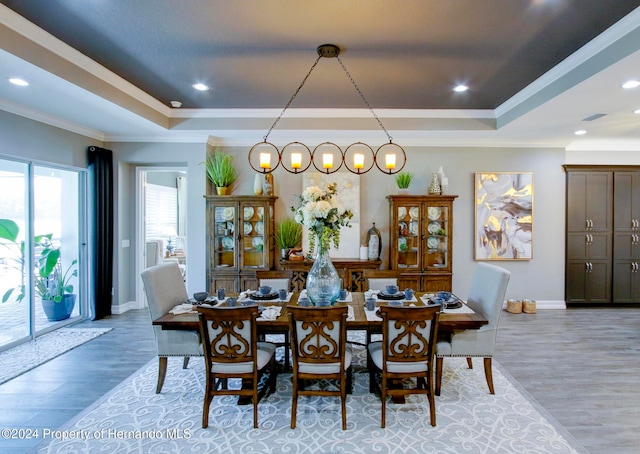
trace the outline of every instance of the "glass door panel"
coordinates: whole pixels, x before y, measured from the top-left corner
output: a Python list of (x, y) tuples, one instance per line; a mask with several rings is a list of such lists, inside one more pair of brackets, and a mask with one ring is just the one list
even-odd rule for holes
[(0, 340), (0, 350), (4, 346), (31, 336), (31, 325), (30, 286), (26, 285), (29, 278), (29, 258), (28, 254), (30, 242), (25, 245), (26, 234), (28, 226), (27, 204), (28, 198), (28, 164), (6, 160), (0, 160)]
[(264, 235), (265, 230), (264, 219), (264, 207), (247, 203), (242, 205), (241, 211), (243, 228), (242, 237), (242, 262), (243, 268), (265, 268)]
[(400, 205), (397, 207), (398, 231), (398, 243), (396, 247), (398, 248), (398, 268), (419, 268), (420, 264), (420, 233), (421, 229), (420, 220), (420, 210), (418, 205)]
[(448, 207), (438, 206), (427, 206), (426, 210), (427, 218), (427, 243), (426, 266), (428, 268), (444, 269), (449, 267), (449, 258), (448, 243), (449, 229), (448, 220), (449, 218)]
[(80, 180), (78, 172), (36, 165), (34, 169), (34, 232), (35, 236), (45, 235), (50, 236), (49, 247), (59, 251), (59, 261), (47, 278), (40, 278), (39, 260), (43, 255), (45, 241), (35, 245), (35, 321), (36, 331), (49, 327), (57, 322), (81, 315), (81, 297), (79, 281), (80, 233), (79, 209), (80, 203)]
[(235, 206), (214, 206), (214, 213), (215, 218), (214, 241), (213, 268), (237, 268), (236, 257), (236, 243), (235, 239), (237, 214)]

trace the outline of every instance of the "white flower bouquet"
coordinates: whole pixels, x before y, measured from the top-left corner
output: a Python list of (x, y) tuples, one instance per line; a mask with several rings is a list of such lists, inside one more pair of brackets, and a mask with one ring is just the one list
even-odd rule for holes
[(338, 248), (340, 240), (340, 227), (352, 227), (349, 223), (354, 214), (339, 203), (337, 199), (337, 183), (332, 183), (324, 190), (315, 185), (305, 189), (302, 194), (294, 195), (298, 201), (298, 207), (291, 207), (295, 220), (307, 228), (311, 234), (309, 238), (310, 252), (312, 253), (315, 247), (316, 235), (318, 236), (321, 250), (328, 250), (331, 244)]

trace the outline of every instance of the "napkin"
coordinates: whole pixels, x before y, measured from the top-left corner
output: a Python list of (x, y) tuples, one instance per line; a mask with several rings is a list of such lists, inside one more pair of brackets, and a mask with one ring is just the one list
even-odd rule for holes
[(245, 300), (249, 298), (249, 295), (253, 294), (256, 291), (249, 289), (239, 293), (238, 298), (238, 300)]
[(269, 307), (265, 307), (260, 316), (257, 320), (267, 320), (272, 321), (277, 319), (280, 315), (282, 308), (281, 306), (267, 306)]
[(194, 313), (198, 312), (193, 310), (193, 305), (190, 303), (184, 303), (176, 306), (169, 311), (171, 313), (175, 315), (178, 315), (190, 313)]
[(351, 321), (355, 320), (355, 317), (354, 310), (353, 306), (349, 305), (348, 308), (348, 314), (347, 321)]

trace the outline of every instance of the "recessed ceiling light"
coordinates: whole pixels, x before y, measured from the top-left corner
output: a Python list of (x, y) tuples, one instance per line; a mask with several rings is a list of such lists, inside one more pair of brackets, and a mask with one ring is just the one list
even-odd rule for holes
[(583, 135), (587, 133), (587, 131), (585, 130), (578, 130), (573, 133), (576, 135)]
[(640, 109), (638, 109), (633, 112), (636, 114), (640, 114)]
[(468, 90), (469, 88), (467, 85), (461, 84), (454, 87), (453, 91), (456, 92), (464, 92)]
[(18, 78), (10, 78), (9, 81), (10, 82), (15, 85), (20, 86), (28, 86), (29, 84), (28, 82), (22, 79)]
[(197, 84), (193, 84), (193, 88), (200, 91), (205, 91), (209, 90), (209, 87), (207, 85), (200, 83), (195, 83)]
[(171, 106), (175, 108), (180, 108), (182, 105), (183, 104), (179, 101), (177, 101), (173, 100), (175, 101), (170, 101)]
[(636, 80), (630, 80), (623, 84), (622, 87), (626, 89), (631, 89), (640, 86), (640, 81)]

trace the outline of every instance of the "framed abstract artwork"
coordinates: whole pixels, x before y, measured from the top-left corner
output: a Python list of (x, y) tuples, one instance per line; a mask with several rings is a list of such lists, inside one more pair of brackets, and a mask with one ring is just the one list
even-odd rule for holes
[(475, 191), (474, 260), (532, 260), (533, 181), (533, 172), (475, 172)]

